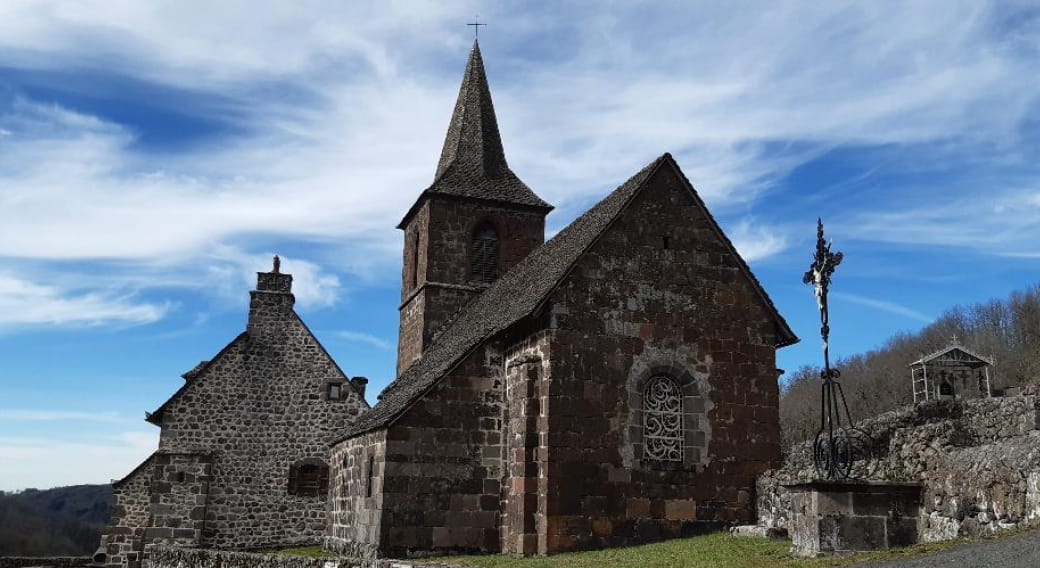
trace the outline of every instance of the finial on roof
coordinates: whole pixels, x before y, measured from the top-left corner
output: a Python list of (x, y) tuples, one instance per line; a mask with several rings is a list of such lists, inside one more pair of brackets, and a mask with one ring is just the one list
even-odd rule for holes
[(280, 273), (280, 268), (281, 262), (280, 257), (276, 254), (273, 258), (273, 268), (272, 272), (275, 273)]
[(474, 27), (475, 37), (476, 41), (479, 37), (479, 26), (488, 26), (484, 23), (479, 23), (479, 15), (476, 15), (474, 23), (469, 23), (466, 25)]
[(953, 345), (957, 345), (958, 343), (958, 338), (956, 333), (953, 333), (952, 336), (952, 343)]

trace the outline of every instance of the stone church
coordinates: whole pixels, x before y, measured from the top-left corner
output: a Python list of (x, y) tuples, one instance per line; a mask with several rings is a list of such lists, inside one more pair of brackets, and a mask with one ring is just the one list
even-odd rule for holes
[(433, 552), (498, 552), (541, 554), (642, 542), (752, 521), (755, 477), (780, 462), (776, 349), (798, 340), (670, 155), (654, 160), (549, 241), (544, 242), (544, 220), (551, 208), (512, 172), (506, 162), (479, 47), (473, 45), (434, 180), (403, 217), (404, 247), (397, 378), (380, 396), (379, 403), (347, 428), (332, 447), (328, 548), (356, 556), (402, 556)]
[(776, 349), (799, 341), (669, 153), (657, 158), (546, 243), (544, 218), (552, 209), (507, 166), (479, 46), (474, 43), (434, 179), (397, 225), (404, 233), (397, 376), (370, 409), (364, 397), (366, 378), (348, 378), (292, 309), (291, 276), (277, 270), (259, 274), (245, 330), (214, 357), (184, 374), (185, 385), (146, 419), (162, 428), (158, 451), (115, 486), (113, 521), (94, 560), (111, 566), (138, 566), (148, 543), (247, 550), (321, 542), (331, 550), (362, 558), (397, 557), (459, 552), (539, 554), (636, 543), (696, 533), (754, 520), (755, 477), (780, 463)]

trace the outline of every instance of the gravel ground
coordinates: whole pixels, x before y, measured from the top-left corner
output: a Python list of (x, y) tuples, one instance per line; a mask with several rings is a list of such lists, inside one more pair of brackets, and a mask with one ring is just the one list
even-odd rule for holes
[(1040, 568), (1040, 530), (1032, 530), (1012, 537), (995, 540), (988, 540), (965, 544), (930, 555), (907, 559), (857, 564), (853, 568), (936, 568), (945, 567), (968, 568)]

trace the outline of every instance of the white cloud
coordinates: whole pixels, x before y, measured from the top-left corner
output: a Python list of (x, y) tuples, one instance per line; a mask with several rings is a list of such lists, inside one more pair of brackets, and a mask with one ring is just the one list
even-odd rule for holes
[(841, 224), (840, 232), (859, 239), (919, 245), (947, 246), (1002, 256), (1028, 258), (1037, 252), (1036, 243), (1040, 241), (1040, 190), (992, 187), (980, 190), (974, 185), (969, 191), (959, 191), (955, 188), (922, 188), (916, 193), (922, 202), (909, 204), (899, 201), (889, 202), (886, 209), (873, 209), (851, 215), (848, 222)]
[(780, 233), (776, 229), (759, 224), (753, 219), (743, 219), (728, 232), (729, 237), (745, 261), (750, 262), (774, 255), (784, 250), (787, 245), (787, 237)]
[[(274, 253), (248, 254), (234, 248), (225, 246), (216, 246), (207, 255), (209, 278), (220, 290), (225, 297), (234, 298), (242, 298), (245, 290), (253, 290), (257, 282), (257, 272), (271, 271)], [(339, 278), (322, 270), (317, 264), (296, 258), (279, 255), (281, 262), (280, 272), (293, 275), (292, 290), (298, 305), (303, 308), (322, 307), (334, 305), (340, 298), (342, 290)]]
[(20, 409), (6, 409), (0, 408), (0, 421), (75, 421), (98, 422), (118, 422), (124, 420), (118, 412), (90, 412)]
[[(241, 131), (235, 136), (158, 154), (143, 150), (134, 127), (51, 104), (15, 98), (0, 113), (0, 214), (0, 257), (37, 261), (37, 285), (59, 289), (65, 260), (121, 263), (112, 286), (137, 290), (183, 281), (184, 267), (227, 280), (237, 270), (252, 284), (253, 259), (273, 241), (291, 240), (343, 247), (333, 261), (298, 257), (292, 269), (301, 306), (331, 306), (342, 292), (337, 273), (375, 279), (397, 268), (400, 238), (392, 226), (431, 179), (468, 44), (459, 9), (430, 2), (400, 4), (316, 3), (309, 9), (211, 3), (59, 3), (14, 1), (0, 7), (0, 65), (26, 70), (108, 72), (189, 95), (201, 94), (219, 101), (194, 104), (185, 96), (177, 112), (229, 121)], [(941, 2), (894, 6), (835, 2), (689, 9), (686, 4), (617, 4), (608, 9), (567, 8), (583, 14), (580, 25), (570, 29), (566, 15), (516, 11), (510, 5), (487, 6), (489, 22), (511, 22), (485, 41), (484, 51), (510, 163), (535, 190), (567, 212), (620, 182), (662, 152), (671, 150), (717, 215), (754, 203), (770, 192), (773, 182), (801, 164), (843, 145), (904, 146), (957, 141), (945, 159), (955, 163), (982, 147), (1013, 158), (1021, 119), (1040, 94), (1033, 72), (1037, 47), (1018, 29), (1002, 34), (995, 4)], [(786, 247), (785, 235), (744, 222), (731, 235), (747, 259), (764, 258)], [(115, 100), (124, 95), (103, 83), (66, 77), (62, 89)], [(968, 246), (965, 238), (941, 232), (941, 219), (928, 234), (956, 246)], [(984, 236), (998, 247), (1021, 236), (1009, 231), (987, 231)], [(963, 206), (977, 210), (981, 197), (967, 194)], [(222, 247), (234, 248), (237, 259), (222, 257)]]
[(83, 291), (65, 290), (52, 286), (38, 284), (9, 275), (0, 274), (0, 327), (16, 325), (88, 325), (111, 324), (136, 325), (151, 323), (161, 319), (169, 309), (170, 305), (142, 302), (129, 295), (113, 295), (104, 291)]
[(369, 344), (382, 350), (390, 350), (393, 346), (391, 342), (367, 333), (352, 331), (338, 331), (336, 336), (349, 341)]
[[(81, 442), (58, 438), (36, 437), (0, 437), (0, 490), (12, 490), (31, 488), (40, 489), (81, 483), (106, 483), (125, 475), (155, 451), (158, 441), (158, 429), (150, 431), (127, 431), (115, 436), (101, 436), (91, 442)], [(25, 467), (25, 463), (33, 463), (32, 467)]]

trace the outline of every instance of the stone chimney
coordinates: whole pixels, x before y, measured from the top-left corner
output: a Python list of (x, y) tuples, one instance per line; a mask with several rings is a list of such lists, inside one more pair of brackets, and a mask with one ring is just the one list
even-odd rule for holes
[(349, 379), (351, 380), (349, 381), (358, 393), (361, 398), (364, 399), (365, 395), (366, 386), (369, 381), (366, 377), (360, 376)]
[(292, 281), (292, 275), (280, 273), (280, 260), (277, 254), (274, 258), (273, 270), (269, 272), (259, 272), (256, 290), (250, 292), (251, 298), (247, 326), (247, 333), (256, 338), (284, 331), (284, 323), (288, 321), (292, 311), (295, 299), (291, 291)]

